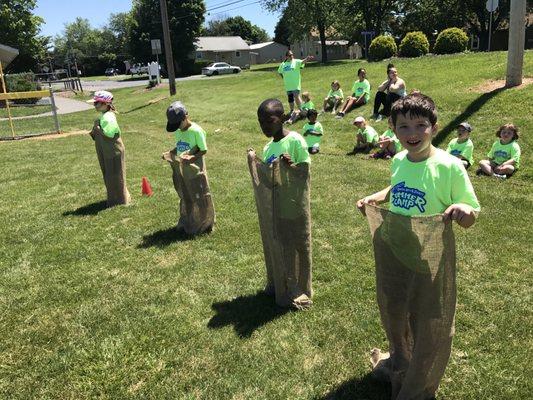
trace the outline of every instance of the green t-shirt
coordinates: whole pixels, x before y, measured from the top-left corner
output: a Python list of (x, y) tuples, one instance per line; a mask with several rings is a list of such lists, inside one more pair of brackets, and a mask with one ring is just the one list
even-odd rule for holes
[(519, 168), (521, 152), (520, 148), (518, 144), (515, 140), (505, 145), (501, 144), (500, 140), (496, 140), (493, 144), (491, 149), (488, 154), (488, 157), (494, 161), (498, 165), (499, 165), (511, 159), (515, 160), (515, 169)]
[(340, 89), (333, 91), (335, 90), (330, 89), (327, 95), (327, 98), (335, 97), (336, 96), (342, 99), (344, 99), (344, 95), (342, 89), (338, 88)]
[[(308, 122), (303, 126), (302, 131), (302, 135), (304, 135), (304, 138), (307, 144), (307, 147), (313, 147), (316, 143), (317, 147), (320, 143), (323, 133), (323, 128), (321, 123), (317, 121), (313, 124), (311, 124)], [(305, 135), (305, 132), (309, 131), (313, 131), (317, 132), (321, 134), (320, 136), (312, 135), (311, 134)]]
[(292, 161), (296, 164), (303, 162), (310, 163), (310, 156), (308, 152), (307, 144), (303, 137), (298, 132), (291, 131), (287, 136), (276, 142), (272, 140), (266, 144), (263, 150), (263, 161), (268, 164), (272, 163), (275, 159), (279, 158), (282, 154), (289, 154)]
[(305, 63), (304, 63), (299, 59), (291, 59), (293, 60), (282, 62), (278, 69), (278, 73), (282, 74), (285, 88), (286, 92), (287, 91), (301, 90), (301, 75), (300, 70), (305, 67)]
[(368, 125), (367, 125), (364, 130), (360, 129), (358, 129), (357, 134), (361, 134), (367, 143), (372, 143), (376, 144), (378, 142), (379, 136), (378, 134), (372, 126)]
[(112, 138), (116, 135), (120, 136), (121, 132), (120, 128), (117, 121), (115, 113), (111, 111), (105, 111), (100, 118), (100, 126), (102, 131), (105, 136)]
[(457, 157), (460, 156), (466, 160), (472, 165), (474, 161), (473, 158), (473, 142), (469, 139), (462, 143), (458, 143), (458, 139), (454, 137), (449, 143), (447, 147), (447, 152)]
[(301, 110), (306, 110), (315, 109), (315, 106), (313, 102), (311, 101), (307, 101), (309, 102), (302, 103), (301, 108), (303, 109)]
[(186, 131), (182, 131), (179, 129), (174, 133), (176, 144), (177, 155), (180, 155), (196, 148), (201, 151), (207, 151), (206, 138), (206, 133), (197, 123), (193, 123)]
[(370, 84), (368, 80), (364, 79), (362, 82), (358, 80), (354, 82), (353, 86), (352, 87), (352, 93), (357, 97), (361, 96), (364, 92), (365, 94), (365, 102), (368, 102), (370, 98)]
[(391, 187), (389, 208), (391, 212), (408, 216), (422, 215), (427, 216), (441, 214), (452, 204), (463, 203), (472, 206), (475, 211), (480, 211), (480, 206), (465, 168), (457, 158), (440, 149), (436, 149), (436, 154), (422, 162), (411, 162), (407, 157), (407, 151), (402, 151), (395, 156), (391, 164)]
[(390, 138), (391, 138), (395, 146), (396, 153), (397, 153), (403, 149), (399, 140), (392, 129), (387, 129), (383, 134), (383, 136)]

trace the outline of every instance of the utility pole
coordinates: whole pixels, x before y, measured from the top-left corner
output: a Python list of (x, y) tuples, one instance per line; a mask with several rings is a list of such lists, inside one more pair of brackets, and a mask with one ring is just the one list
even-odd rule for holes
[(522, 84), (522, 78), (524, 54), (525, 36), (525, 28), (526, 0), (511, 0), (510, 9), (510, 13), (508, 53), (507, 63), (506, 84), (507, 87), (517, 86)]
[(168, 18), (167, 5), (166, 0), (160, 0), (161, 20), (162, 18), (163, 35), (165, 51), (165, 56), (166, 60), (169, 83), (170, 94), (171, 96), (176, 94), (175, 73), (174, 69), (173, 56), (172, 52), (170, 35)]

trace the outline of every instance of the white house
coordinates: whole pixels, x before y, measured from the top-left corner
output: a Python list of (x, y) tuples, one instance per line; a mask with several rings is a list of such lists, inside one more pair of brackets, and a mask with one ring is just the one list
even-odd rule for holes
[(267, 42), (250, 45), (251, 55), (251, 64), (260, 64), (272, 62), (279, 62), (283, 61), (285, 54), (289, 48), (282, 44), (271, 41)]
[(250, 46), (239, 36), (213, 36), (211, 37), (198, 37), (195, 43), (196, 48), (195, 53), (195, 58), (199, 60), (206, 60), (216, 62), (226, 62), (232, 65), (240, 66), (242, 68), (247, 68), (250, 64)]
[[(348, 40), (326, 40), (327, 56), (329, 60), (349, 59), (362, 58), (362, 47), (357, 43), (355, 43), (350, 46)], [(321, 42), (315, 35), (308, 35), (301, 40), (291, 44), (291, 48), (296, 58), (303, 58), (309, 55), (313, 55), (316, 60), (320, 61), (322, 57), (322, 49)]]

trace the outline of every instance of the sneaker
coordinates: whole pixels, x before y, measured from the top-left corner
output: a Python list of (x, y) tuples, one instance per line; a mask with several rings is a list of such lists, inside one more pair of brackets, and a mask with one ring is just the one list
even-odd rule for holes
[(336, 110), (334, 110), (330, 113), (333, 115), (337, 114)]
[(372, 114), (370, 117), (370, 119), (375, 119), (380, 115), (378, 114)]
[(379, 114), (376, 119), (376, 122), (380, 122), (379, 121), (383, 120), (383, 115)]
[(476, 171), (476, 176), (480, 176), (484, 175), (484, 174), (481, 168), (478, 168)]
[(508, 177), (505, 175), (493, 173), (493, 177), (504, 180), (505, 179)]
[(342, 119), (344, 117), (344, 113), (340, 112), (334, 117), (337, 119)]

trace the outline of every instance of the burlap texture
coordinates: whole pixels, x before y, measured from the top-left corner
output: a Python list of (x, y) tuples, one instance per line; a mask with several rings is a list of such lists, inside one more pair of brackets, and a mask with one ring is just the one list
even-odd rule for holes
[(310, 172), (308, 163), (301, 163), (295, 166), (289, 166), (284, 162), (275, 161), (270, 165), (265, 164), (256, 156), (254, 151), (248, 151), (248, 164), (251, 175), (258, 215), (267, 273), (267, 282), (266, 291), (275, 295), (276, 303), (281, 306), (302, 309), (311, 306), (312, 288), (311, 282), (312, 274), (311, 225), (310, 202)]
[(99, 164), (102, 172), (107, 193), (107, 207), (123, 204), (128, 204), (130, 200), (130, 195), (126, 186), (125, 149), (122, 141), (120, 137), (110, 138), (104, 135), (102, 131), (98, 120), (97, 119), (90, 134), (94, 141)]
[(426, 217), (407, 217), (395, 214), (381, 208), (366, 205), (366, 213), (373, 239), (376, 268), (377, 298), (383, 325), (389, 341), (390, 358), (381, 360), (374, 370), (377, 376), (385, 376), (392, 384), (392, 400), (423, 400), (432, 398), (435, 394), (449, 359), (454, 331), (454, 320), (456, 305), (456, 273), (455, 240), (451, 223), (443, 223), (442, 216)]
[(177, 226), (178, 229), (182, 229), (187, 235), (195, 235), (210, 231), (214, 228), (215, 220), (215, 212), (206, 171), (205, 163), (203, 155), (199, 157), (193, 162), (185, 162), (178, 157), (175, 149), (163, 154), (163, 158), (169, 163), (172, 169), (172, 176), (174, 187), (180, 199), (180, 215)]

